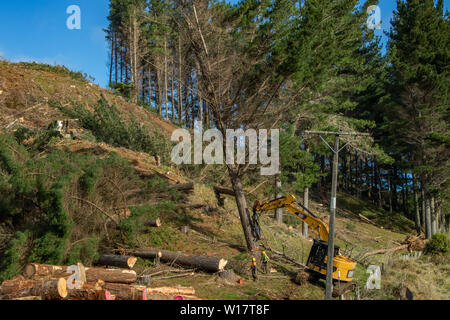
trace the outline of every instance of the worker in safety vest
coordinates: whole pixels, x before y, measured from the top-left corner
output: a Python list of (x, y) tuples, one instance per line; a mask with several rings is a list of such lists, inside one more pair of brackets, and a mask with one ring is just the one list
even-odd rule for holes
[(262, 271), (265, 273), (269, 272), (268, 271), (268, 263), (270, 260), (265, 251), (262, 251), (261, 255)]
[(254, 258), (252, 258), (252, 263), (250, 268), (252, 272), (252, 276), (254, 281), (258, 280), (257, 279), (257, 268), (256, 259)]

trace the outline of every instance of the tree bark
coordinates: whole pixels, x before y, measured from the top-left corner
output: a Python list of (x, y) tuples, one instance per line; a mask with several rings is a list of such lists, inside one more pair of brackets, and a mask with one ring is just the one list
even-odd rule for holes
[(8, 300), (25, 297), (34, 296), (40, 296), (44, 300), (61, 300), (67, 297), (68, 293), (66, 280), (63, 278), (47, 280), (29, 280), (22, 277), (16, 277), (15, 279), (4, 281), (1, 287), (0, 294), (4, 300)]
[[(309, 189), (310, 188), (306, 187), (304, 189), (304, 205), (308, 210), (309, 208)], [(302, 233), (306, 240), (307, 238), (308, 240), (308, 226), (306, 223), (302, 222)]]
[(217, 194), (224, 194), (232, 196), (235, 196), (235, 193), (233, 189), (217, 186), (216, 187), (215, 185), (214, 190)]
[(252, 233), (251, 226), (251, 222), (245, 196), (240, 178), (229, 168), (230, 178), (233, 187), (235, 198), (237, 205), (242, 227), (243, 227), (244, 236), (246, 241), (248, 251), (251, 251), (258, 248), (257, 242)]
[(213, 272), (219, 272), (223, 270), (227, 263), (227, 260), (211, 256), (200, 256), (188, 255), (181, 252), (175, 252), (164, 250), (152, 249), (151, 248), (137, 251), (133, 251), (133, 255), (146, 259), (152, 259), (157, 257), (160, 252), (160, 260), (167, 263), (176, 264), (187, 267), (199, 269), (206, 271)]
[(170, 185), (168, 188), (168, 190), (176, 189), (180, 191), (192, 191), (194, 188), (194, 184), (192, 183), (188, 183), (186, 184), (178, 184)]
[(70, 300), (108, 300), (108, 291), (102, 288), (106, 282), (102, 281), (98, 281), (93, 283), (85, 283), (81, 288), (77, 289), (69, 289), (67, 298)]
[(100, 255), (98, 260), (94, 263), (98, 265), (110, 266), (115, 267), (132, 269), (137, 260), (137, 258), (132, 256), (112, 255)]
[(432, 231), (431, 222), (432, 224), (431, 217), (431, 203), (430, 197), (425, 195), (425, 207), (426, 205), (425, 211), (426, 229), (426, 238), (429, 239), (432, 237)]
[(432, 197), (431, 195), (430, 212), (431, 210), (430, 216), (431, 214), (431, 235), (432, 237), (435, 233), (436, 235), (436, 227), (437, 223), (436, 218), (436, 212), (435, 199), (434, 194)]
[(417, 181), (415, 176), (413, 173), (413, 187), (414, 199), (415, 219), (415, 223), (417, 234), (418, 235), (420, 235), (421, 231), (421, 225), (420, 218), (419, 205), (418, 198)]
[(169, 297), (172, 299), (176, 296), (191, 296), (195, 294), (195, 290), (191, 287), (170, 287), (148, 288), (144, 286), (116, 284), (117, 283), (105, 283), (104, 288), (113, 294), (116, 298), (116, 300), (143, 300), (144, 294), (148, 298), (156, 300), (161, 300), (158, 296), (162, 296)]
[[(280, 189), (281, 191), (281, 181), (278, 174), (275, 177), (275, 198), (280, 198), (281, 196)], [(274, 217), (275, 219), (278, 223), (282, 223), (283, 221), (283, 209), (281, 208), (277, 208), (276, 210), (275, 208), (275, 213)]]
[(181, 45), (181, 37), (178, 37), (178, 115), (179, 123), (181, 126), (183, 118), (182, 116), (183, 114), (183, 107), (182, 86), (182, 66)]

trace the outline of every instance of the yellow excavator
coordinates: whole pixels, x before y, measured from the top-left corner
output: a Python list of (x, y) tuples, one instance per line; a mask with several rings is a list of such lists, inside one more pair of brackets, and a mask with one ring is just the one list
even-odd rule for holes
[[(314, 277), (324, 278), (326, 275), (328, 247), (328, 239), (329, 231), (328, 227), (320, 218), (315, 215), (299, 202), (296, 199), (294, 195), (278, 198), (267, 202), (255, 201), (253, 208), (253, 222), (257, 224), (257, 231), (255, 235), (259, 241), (261, 237), (258, 216), (258, 212), (272, 210), (279, 208), (284, 208), (299, 218), (319, 234), (320, 239), (315, 239), (307, 261), (307, 267)], [(333, 280), (337, 281), (350, 282), (352, 281), (357, 262), (341, 254), (339, 246), (335, 246), (334, 250), (333, 267)]]

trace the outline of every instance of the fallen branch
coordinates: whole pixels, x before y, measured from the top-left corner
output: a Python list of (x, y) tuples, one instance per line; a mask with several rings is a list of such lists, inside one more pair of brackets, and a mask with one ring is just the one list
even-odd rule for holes
[(360, 214), (359, 215), (360, 219), (367, 223), (371, 224), (375, 226), (376, 226), (376, 224), (364, 216)]
[(366, 258), (366, 257), (375, 255), (379, 254), (383, 254), (390, 253), (401, 250), (405, 250), (408, 248), (408, 244), (404, 244), (393, 248), (387, 249), (383, 249), (377, 250), (370, 252), (365, 253), (362, 257), (362, 259)]
[(193, 272), (189, 273), (187, 273), (179, 275), (168, 276), (164, 277), (155, 278), (155, 280), (159, 280), (175, 278), (190, 276), (192, 276), (196, 274)]
[(110, 215), (107, 212), (88, 200), (81, 198), (73, 196), (70, 198), (84, 202), (92, 206), (102, 213), (107, 217), (118, 225), (117, 221)]
[(179, 191), (192, 191), (194, 188), (194, 184), (192, 183), (188, 183), (186, 184), (179, 184), (169, 185), (168, 190), (172, 190), (175, 189)]

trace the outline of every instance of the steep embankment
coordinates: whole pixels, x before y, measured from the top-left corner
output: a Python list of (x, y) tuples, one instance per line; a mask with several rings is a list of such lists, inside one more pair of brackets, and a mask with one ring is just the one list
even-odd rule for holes
[(161, 133), (170, 134), (177, 127), (161, 119), (156, 115), (135, 104), (127, 102), (123, 98), (103, 89), (84, 79), (81, 74), (72, 72), (62, 67), (54, 67), (31, 63), (21, 63), (17, 64), (4, 61), (0, 61), (0, 128), (12, 128), (17, 124), (30, 128), (40, 128), (47, 125), (53, 120), (64, 118), (59, 110), (49, 105), (49, 101), (57, 102), (70, 108), (72, 102), (80, 103), (91, 109), (100, 98), (102, 93), (106, 96), (109, 102), (115, 104), (121, 113), (127, 118), (131, 113), (142, 123), (159, 128)]

